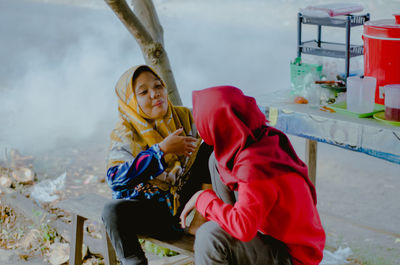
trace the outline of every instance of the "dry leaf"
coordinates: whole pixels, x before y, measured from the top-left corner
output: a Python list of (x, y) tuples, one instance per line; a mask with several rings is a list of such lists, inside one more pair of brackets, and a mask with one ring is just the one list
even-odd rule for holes
[(28, 168), (17, 168), (12, 171), (12, 175), (15, 180), (19, 183), (24, 184), (33, 184), (35, 174), (32, 169)]
[(25, 249), (27, 250), (32, 248), (33, 246), (37, 245), (37, 243), (40, 239), (41, 238), (41, 234), (39, 230), (35, 229), (33, 229), (20, 241), (19, 245)]
[(50, 246), (49, 261), (52, 265), (60, 265), (65, 263), (68, 262), (69, 258), (69, 244), (65, 243), (55, 243)]
[(19, 254), (20, 259), (27, 261), (29, 257), (29, 255), (25, 254)]
[(83, 265), (98, 265), (102, 264), (102, 265), (105, 263), (103, 262), (99, 259), (94, 257), (93, 257), (91, 258), (90, 258), (84, 261)]
[(9, 153), (10, 158), (11, 160), (11, 164), (13, 168), (24, 167), (29, 166), (31, 165), (33, 161), (33, 157), (31, 156), (25, 156), (21, 154), (20, 153), (19, 151), (15, 149), (11, 149)]
[(1, 176), (0, 179), (0, 185), (7, 188), (11, 187), (12, 183), (12, 180), (9, 178), (5, 176)]

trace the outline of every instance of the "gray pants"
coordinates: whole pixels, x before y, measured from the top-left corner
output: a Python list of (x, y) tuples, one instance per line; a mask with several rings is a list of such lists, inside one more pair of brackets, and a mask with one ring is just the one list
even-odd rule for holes
[[(195, 250), (195, 264), (198, 265), (240, 264), (247, 265), (292, 265), (291, 258), (284, 243), (269, 236), (258, 233), (255, 238), (248, 242), (243, 242), (234, 238), (226, 232), (215, 222), (209, 221), (201, 226), (197, 231), (194, 248)], [(217, 167), (217, 162), (213, 153), (209, 161), (209, 166), (213, 188), (219, 198), (233, 206), (237, 198), (237, 193), (233, 193), (221, 182)]]

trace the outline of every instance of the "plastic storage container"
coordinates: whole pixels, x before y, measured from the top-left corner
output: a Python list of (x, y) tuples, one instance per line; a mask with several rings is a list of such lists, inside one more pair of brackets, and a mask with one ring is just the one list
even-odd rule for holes
[(305, 63), (302, 63), (300, 57), (297, 57), (294, 62), (290, 62), (291, 85), (291, 95), (304, 96), (305, 91), (309, 85), (311, 85), (316, 80), (320, 80), (322, 76), (322, 65)]
[(297, 57), (294, 62), (290, 62), (290, 66), (291, 82), (294, 86), (301, 85), (305, 76), (310, 74), (314, 75), (320, 79), (322, 76), (322, 65), (316, 64), (302, 63), (301, 58), (302, 57)]
[(376, 91), (375, 102), (380, 104), (384, 104), (384, 97), (379, 88), (389, 84), (400, 84), (400, 14), (395, 14), (395, 19), (389, 19), (365, 22), (364, 27), (363, 39), (364, 41), (364, 72), (365, 76), (371, 76), (377, 78), (377, 87)]
[(357, 113), (368, 113), (374, 110), (375, 103), (375, 99), (376, 79), (373, 77), (366, 77), (354, 76), (347, 78), (347, 89), (346, 96), (347, 106), (347, 110)]
[(395, 121), (400, 121), (400, 84), (395, 84), (391, 85), (387, 85), (382, 88), (381, 89), (385, 95), (385, 118), (386, 120)]

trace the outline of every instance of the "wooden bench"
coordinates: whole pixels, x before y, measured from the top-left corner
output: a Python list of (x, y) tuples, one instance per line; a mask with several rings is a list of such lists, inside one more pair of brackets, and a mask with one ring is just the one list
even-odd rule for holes
[[(111, 200), (97, 194), (90, 193), (81, 196), (59, 202), (56, 206), (57, 207), (72, 214), (72, 227), (70, 247), (70, 256), (69, 265), (82, 265), (82, 250), (84, 231), (84, 224), (85, 220), (90, 220), (98, 222), (102, 226), (101, 231), (103, 246), (103, 256), (106, 265), (112, 265), (116, 264), (116, 254), (104, 227), (102, 224), (101, 215), (104, 205)], [(170, 241), (161, 241), (153, 238), (145, 237), (139, 237), (143, 239), (159, 246), (167, 248), (186, 256), (180, 259), (174, 259), (174, 263), (168, 262), (163, 264), (185, 264), (190, 263), (193, 259), (194, 254), (193, 249), (194, 237), (190, 235), (186, 235), (178, 240)]]

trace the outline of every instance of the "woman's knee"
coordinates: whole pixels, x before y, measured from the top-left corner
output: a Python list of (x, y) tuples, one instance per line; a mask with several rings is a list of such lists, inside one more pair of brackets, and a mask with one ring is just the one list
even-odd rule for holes
[(120, 218), (124, 211), (122, 210), (124, 201), (122, 200), (111, 200), (104, 205), (102, 212), (102, 218), (103, 222), (107, 225), (115, 222)]
[(201, 226), (197, 231), (194, 245), (195, 255), (196, 264), (229, 264), (230, 259), (231, 255), (231, 251), (230, 247), (233, 242), (232, 241), (233, 238), (228, 234), (216, 223), (212, 221), (209, 221)]
[(205, 223), (197, 230), (195, 240), (195, 252), (197, 247), (202, 249), (207, 248), (222, 248), (226, 247), (227, 244), (229, 244), (230, 238), (231, 236), (224, 231), (216, 222), (210, 221)]

